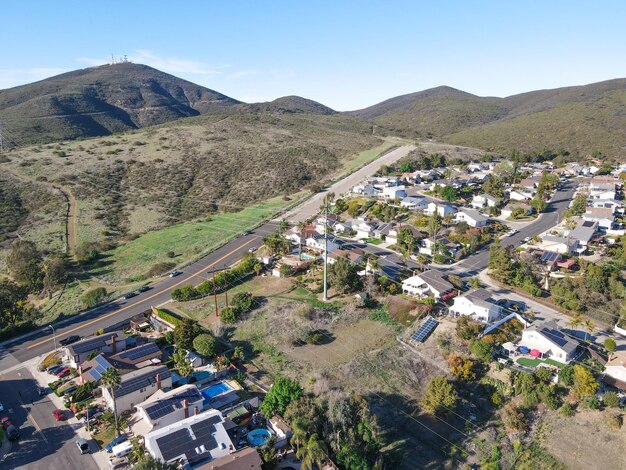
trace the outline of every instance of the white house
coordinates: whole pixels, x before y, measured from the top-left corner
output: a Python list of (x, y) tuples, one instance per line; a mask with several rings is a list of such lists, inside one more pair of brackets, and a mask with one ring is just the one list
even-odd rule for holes
[(589, 186), (590, 198), (597, 199), (615, 199), (616, 195), (616, 184), (609, 182), (596, 182), (592, 181)]
[(609, 358), (605, 366), (605, 371), (602, 381), (621, 390), (626, 390), (626, 351), (620, 350), (613, 353)]
[(438, 300), (445, 294), (446, 294), (454, 290), (454, 286), (446, 280), (440, 272), (435, 270), (430, 270), (410, 277), (402, 282), (402, 287), (403, 293), (412, 296), (419, 298), (429, 297), (431, 296)]
[[(316, 250), (324, 250), (326, 245), (325, 238), (324, 234), (319, 234), (308, 238), (307, 238), (305, 243), (307, 247)], [(334, 242), (329, 235), (327, 243), (327, 248), (329, 252), (333, 251), (339, 248), (339, 244), (335, 241)]]
[(523, 210), (525, 215), (529, 215), (532, 214), (532, 208), (530, 205), (521, 202), (508, 204), (501, 210), (501, 217), (507, 219), (512, 215), (515, 210), (519, 208)]
[(122, 376), (120, 385), (114, 389), (115, 401), (115, 409), (113, 406), (113, 399), (107, 387), (102, 386), (102, 396), (110, 410), (114, 409), (119, 413), (126, 411), (132, 410), (136, 405), (145, 401), (153, 394), (159, 390), (167, 390), (171, 389), (172, 383), (170, 370), (165, 366), (149, 366), (131, 372)]
[(136, 405), (137, 411), (137, 417), (143, 421), (149, 430), (155, 430), (182, 420), (199, 413), (202, 411), (204, 398), (195, 384), (188, 384), (166, 392), (162, 390), (157, 391), (145, 401)]
[(577, 241), (579, 246), (586, 248), (593, 237), (598, 230), (598, 223), (594, 221), (590, 221), (580, 220), (576, 228), (572, 230), (569, 236)]
[(393, 186), (389, 187), (384, 187), (381, 196), (385, 199), (389, 200), (402, 199), (406, 197), (407, 195), (405, 188), (405, 186)]
[(218, 410), (210, 410), (190, 417), (151, 432), (144, 436), (145, 447), (152, 457), (166, 463), (171, 463), (184, 460), (191, 464), (207, 460), (211, 460), (226, 456), (235, 450), (234, 446), (224, 426), (224, 418)]
[(543, 358), (549, 358), (564, 364), (570, 363), (574, 358), (578, 346), (578, 342), (573, 340), (562, 332), (554, 321), (534, 322), (522, 331), (522, 337), (518, 345), (526, 347), (531, 350), (535, 349), (539, 351)]
[(613, 199), (593, 199), (589, 201), (589, 206), (597, 208), (609, 208), (615, 213), (617, 209), (621, 206), (620, 202)]
[(589, 207), (583, 216), (583, 220), (593, 221), (597, 221), (599, 228), (606, 230), (610, 229), (613, 224), (615, 218), (612, 209), (607, 208)]
[(471, 204), (473, 208), (479, 209), (487, 207), (495, 207), (498, 203), (498, 199), (488, 194), (481, 194), (473, 197)]
[(453, 214), (457, 211), (453, 206), (446, 204), (437, 203), (433, 202), (430, 202), (427, 207), (425, 211), (426, 215), (432, 215), (436, 211), (442, 218), (449, 214)]
[(405, 198), (400, 202), (401, 207), (406, 208), (410, 210), (426, 210), (428, 207), (428, 200), (423, 197), (414, 197), (410, 196)]
[(276, 446), (279, 447), (286, 445), (293, 434), (292, 428), (283, 420), (284, 419), (276, 414), (269, 419), (269, 423), (276, 436)]
[(378, 225), (374, 222), (372, 222), (365, 219), (359, 219), (352, 223), (352, 228), (356, 233), (357, 238), (369, 238), (374, 236), (374, 231)]
[(456, 315), (460, 315), (469, 316), (475, 319), (485, 322), (490, 323), (498, 319), (501, 313), (501, 307), (490, 300), (490, 294), (485, 288), (481, 288), (467, 292), (460, 296), (455, 297), (453, 306), (450, 308), (450, 312)]
[(511, 190), (509, 194), (509, 199), (517, 201), (526, 201), (532, 199), (534, 195), (534, 192), (529, 190)]
[(475, 209), (464, 209), (458, 212), (457, 211), (455, 218), (457, 222), (465, 222), (471, 227), (482, 227), (487, 225), (488, 218), (483, 215)]
[(536, 248), (541, 249), (545, 251), (550, 251), (555, 252), (561, 254), (565, 254), (569, 255), (575, 252), (578, 242), (572, 237), (564, 237), (549, 235), (544, 235), (539, 243), (535, 245)]

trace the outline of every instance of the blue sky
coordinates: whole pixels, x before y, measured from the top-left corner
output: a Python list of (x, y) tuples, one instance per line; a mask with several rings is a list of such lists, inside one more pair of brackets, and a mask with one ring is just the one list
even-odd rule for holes
[(530, 90), (587, 83), (626, 76), (626, 1), (393, 1), (269, 1), (146, 1), (140, 0), (87, 2), (83, 1), (3, 0), (1, 8), (0, 90), (66, 71), (107, 62), (112, 54), (150, 65), (244, 101), (265, 101), (292, 93), (314, 99), (339, 110), (359, 109), (391, 97), (445, 84), (479, 95), (505, 96)]

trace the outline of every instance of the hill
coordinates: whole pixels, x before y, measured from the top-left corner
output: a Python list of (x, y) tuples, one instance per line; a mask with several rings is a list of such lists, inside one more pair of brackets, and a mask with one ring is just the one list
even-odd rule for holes
[(373, 106), (349, 113), (356, 116), (372, 120), (391, 129), (423, 137), (432, 137), (451, 143), (478, 147), (492, 151), (505, 151), (516, 149), (527, 152), (540, 152), (545, 149), (565, 149), (576, 155), (587, 155), (598, 149), (608, 156), (622, 158), (626, 157), (626, 79), (616, 79), (587, 85), (535, 91), (511, 96), (505, 98), (481, 97), (448, 87), (441, 87), (392, 98)]
[(277, 113), (311, 114), (328, 115), (336, 114), (338, 112), (318, 102), (298, 96), (286, 96), (277, 99), (270, 102), (238, 105), (239, 108), (245, 111), (252, 112)]
[(10, 130), (12, 138), (18, 143), (44, 143), (81, 137), (100, 136), (162, 123), (185, 117), (195, 116), (238, 105), (238, 101), (217, 92), (181, 79), (144, 65), (129, 63), (121, 63), (77, 70), (59, 75), (37, 82), (0, 91), (0, 118)]

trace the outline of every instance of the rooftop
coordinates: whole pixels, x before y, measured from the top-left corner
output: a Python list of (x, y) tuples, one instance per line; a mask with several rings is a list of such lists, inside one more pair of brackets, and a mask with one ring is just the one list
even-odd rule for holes
[(419, 278), (425, 283), (440, 292), (445, 292), (450, 290), (454, 288), (454, 286), (446, 280), (440, 272), (436, 270), (429, 270), (414, 276)]
[(115, 389), (115, 395), (116, 399), (140, 389), (148, 387), (157, 382), (156, 378), (158, 374), (160, 381), (170, 377), (171, 377), (171, 371), (165, 366), (149, 366), (144, 368), (133, 371), (123, 376), (119, 387)]
[(122, 331), (113, 331), (115, 332), (110, 332), (100, 335), (84, 339), (80, 341), (68, 346), (71, 355), (86, 353), (99, 349), (112, 343), (114, 337), (116, 342), (126, 338)]
[(570, 354), (574, 352), (578, 346), (579, 343), (565, 335), (554, 321), (544, 321), (542, 322), (537, 322), (530, 325), (526, 330), (533, 330), (540, 334), (549, 341), (562, 349), (567, 353)]
[(167, 392), (159, 390), (144, 402), (137, 405), (136, 406), (144, 409), (148, 417), (153, 421), (183, 408), (186, 400), (188, 405), (204, 400), (204, 398), (195, 385), (185, 385)]
[(196, 467), (195, 470), (260, 470), (261, 468), (262, 461), (256, 449), (252, 447), (246, 447), (230, 454), (216, 459)]

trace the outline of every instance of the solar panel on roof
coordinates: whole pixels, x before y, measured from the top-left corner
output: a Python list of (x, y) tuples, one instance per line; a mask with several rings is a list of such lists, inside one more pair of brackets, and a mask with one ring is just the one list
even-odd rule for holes
[(160, 350), (157, 345), (153, 343), (147, 343), (147, 344), (136, 347), (125, 351), (116, 356), (120, 359), (134, 360), (154, 353)]
[[(183, 455), (190, 461), (205, 458), (208, 453), (218, 445), (216, 439), (211, 435), (215, 430), (214, 426), (211, 422), (216, 417), (218, 422), (222, 420), (215, 416), (205, 420), (201, 421), (190, 426), (192, 432), (187, 428), (175, 431), (155, 440), (165, 461), (170, 461)], [(199, 450), (204, 446), (204, 451)], [(208, 429), (213, 429), (209, 433)]]
[(545, 251), (541, 257), (541, 261), (544, 262), (552, 262), (556, 260), (559, 256), (559, 254), (555, 252)]

